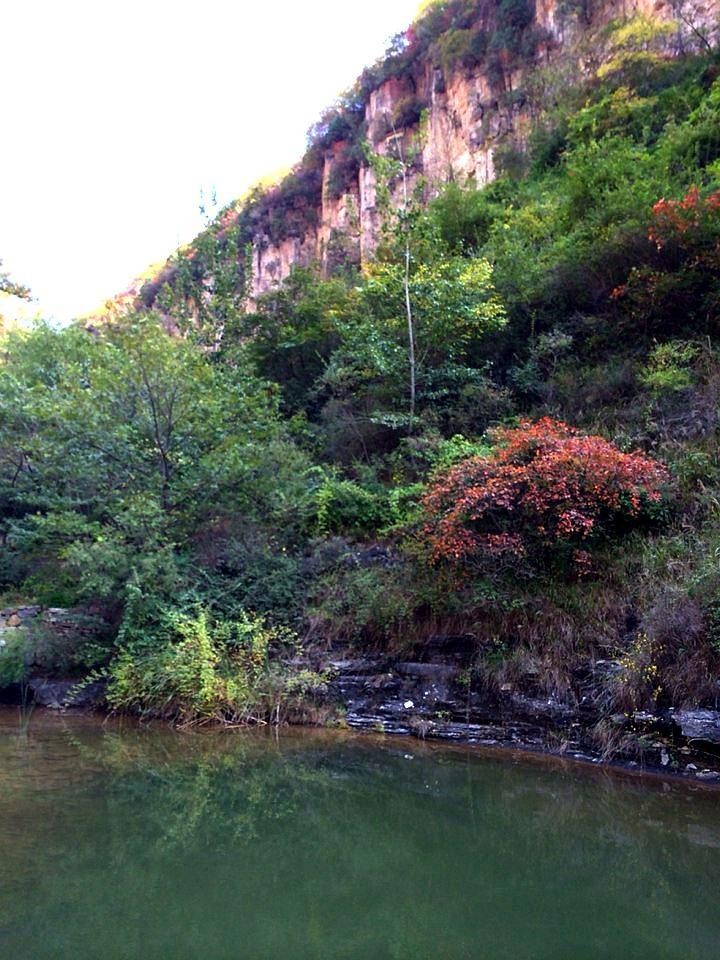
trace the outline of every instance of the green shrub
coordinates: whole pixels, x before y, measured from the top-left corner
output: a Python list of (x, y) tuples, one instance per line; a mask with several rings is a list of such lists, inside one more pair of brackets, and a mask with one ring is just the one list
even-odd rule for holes
[(571, 335), (559, 329), (555, 329), (537, 337), (529, 347), (527, 361), (509, 369), (508, 378), (513, 387), (523, 396), (547, 399), (552, 388), (552, 378), (560, 365), (567, 357), (574, 341)]
[(509, 141), (499, 145), (493, 152), (493, 159), (498, 175), (513, 180), (519, 180), (526, 174), (529, 166), (529, 160), (525, 151), (516, 143)]
[(432, 459), (432, 472), (446, 470), (467, 458), (487, 456), (492, 452), (492, 446), (484, 440), (475, 440), (456, 434), (440, 443)]
[(324, 577), (317, 585), (310, 606), (310, 621), (328, 637), (361, 642), (386, 642), (390, 639), (402, 637), (404, 627), (409, 630), (417, 604), (417, 597), (411, 570), (405, 565), (390, 566), (383, 564), (367, 566), (354, 566), (351, 553), (343, 563)]
[(689, 388), (694, 383), (693, 364), (700, 351), (698, 344), (687, 341), (671, 341), (655, 346), (651, 352), (646, 365), (640, 372), (638, 380), (655, 394), (671, 393)]
[(29, 667), (32, 661), (32, 645), (30, 637), (24, 629), (7, 629), (0, 634), (0, 688), (6, 686), (23, 682), (27, 675)]
[(471, 68), (482, 61), (486, 54), (488, 45), (488, 34), (480, 28), (470, 29), (450, 29), (440, 36), (434, 47), (434, 60), (442, 69), (444, 74), (449, 75), (458, 67)]
[(360, 149), (352, 144), (347, 144), (335, 158), (331, 168), (327, 186), (328, 196), (332, 199), (338, 199), (353, 188), (357, 188), (362, 157)]
[[(164, 717), (182, 723), (215, 721), (236, 723), (280, 718), (298, 689), (299, 676), (285, 662), (297, 652), (297, 643), (290, 633), (267, 628), (261, 618), (246, 613), (234, 622), (214, 621), (205, 609), (198, 608), (192, 613), (166, 609), (151, 644), (124, 647), (109, 668), (108, 701), (114, 708)], [(319, 676), (314, 678), (315, 686), (323, 685)], [(305, 675), (308, 686), (313, 679)]]
[(33, 669), (42, 675), (64, 678), (81, 676), (89, 669), (103, 668), (112, 656), (114, 648), (114, 632), (102, 619), (77, 610), (67, 610), (45, 622), (40, 617), (33, 621), (29, 629)]
[(232, 619), (239, 608), (252, 610), (268, 618), (269, 622), (287, 624), (297, 621), (300, 615), (304, 585), (298, 555), (268, 537), (266, 532), (249, 528), (243, 534), (235, 533), (221, 540), (215, 547), (214, 555), (205, 559), (206, 565), (197, 589), (219, 615)]
[(442, 240), (454, 254), (467, 254), (479, 250), (487, 242), (492, 224), (502, 217), (505, 210), (512, 202), (517, 189), (516, 185), (507, 181), (498, 180), (480, 191), (470, 184), (464, 186), (455, 182), (448, 183), (430, 206), (430, 214)]
[(371, 533), (390, 521), (391, 517), (385, 492), (380, 488), (374, 491), (368, 490), (351, 480), (341, 479), (331, 475), (326, 475), (316, 493), (316, 510), (315, 529), (318, 534), (325, 536), (342, 532), (354, 536)]
[(528, 142), (528, 156), (531, 167), (534, 172), (541, 173), (558, 165), (567, 146), (567, 128), (562, 122), (555, 124), (547, 124), (538, 123), (531, 132)]
[(394, 107), (392, 115), (392, 126), (399, 131), (403, 129), (415, 126), (420, 122), (423, 112), (426, 108), (427, 104), (422, 100), (415, 96), (408, 96), (399, 100)]

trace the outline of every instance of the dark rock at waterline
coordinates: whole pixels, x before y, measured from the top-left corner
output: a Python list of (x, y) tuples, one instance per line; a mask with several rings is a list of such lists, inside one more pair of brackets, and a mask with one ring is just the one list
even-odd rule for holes
[(720, 711), (706, 710), (686, 710), (673, 712), (672, 720), (680, 730), (682, 736), (689, 740), (699, 740), (720, 745)]
[(553, 697), (539, 698), (529, 697), (517, 692), (504, 692), (503, 701), (504, 712), (526, 721), (538, 723), (557, 724), (569, 723), (577, 719), (578, 713), (576, 708)]
[[(542, 695), (533, 676), (495, 687), (465, 668), (462, 654), (467, 638), (458, 638), (457, 649), (447, 656), (400, 661), (384, 658), (339, 656), (316, 665), (333, 671), (324, 696), (342, 709), (345, 723), (351, 728), (370, 732), (415, 736), (423, 739), (521, 748), (553, 753), (597, 763), (610, 757), (628, 767), (679, 773), (694, 779), (715, 782), (720, 779), (720, 770), (703, 770), (699, 764), (686, 768), (687, 760), (694, 757), (691, 735), (720, 736), (720, 715), (710, 711), (686, 711), (673, 719), (670, 710), (613, 717), (619, 735), (610, 755), (604, 742), (596, 740), (595, 727), (603, 718), (605, 705), (592, 670), (578, 678), (577, 698)], [(671, 740), (680, 716), (694, 717), (697, 725), (682, 732), (689, 746), (679, 746)], [(601, 665), (612, 673), (612, 663)]]
[(543, 748), (545, 741), (538, 728), (530, 724), (517, 723), (509, 724), (478, 723), (427, 719), (400, 709), (401, 705), (397, 705), (396, 716), (390, 716), (391, 706), (386, 704), (375, 714), (364, 712), (349, 712), (345, 718), (348, 726), (355, 729), (391, 734), (412, 735), (420, 738), (483, 745), (498, 745)]
[[(720, 742), (720, 711), (699, 710), (639, 712), (607, 716), (602, 684), (597, 683), (597, 672), (614, 673), (613, 662), (601, 662), (599, 672), (589, 668), (577, 675), (574, 691), (566, 697), (544, 695), (536, 676), (529, 672), (499, 687), (466, 667), (470, 636), (458, 636), (447, 651), (429, 656), (430, 650), (417, 650), (413, 659), (397, 660), (386, 654), (355, 656), (350, 648), (330, 650), (315, 658), (297, 658), (287, 664), (300, 669), (329, 670), (330, 680), (308, 695), (314, 705), (325, 708), (355, 730), (414, 736), (430, 740), (523, 748), (597, 762), (609, 759), (632, 768), (653, 769), (711, 783), (720, 782), (720, 765), (707, 768), (708, 756)], [(38, 705), (58, 709), (66, 708), (101, 709), (105, 706), (105, 684), (96, 681), (88, 684), (35, 676), (30, 682), (25, 701), (32, 700)], [(606, 726), (598, 733), (597, 726), (602, 720)]]
[(360, 676), (378, 672), (383, 668), (385, 662), (381, 660), (366, 658), (361, 658), (357, 659), (341, 659), (328, 661), (327, 666), (331, 671), (343, 676)]
[(329, 665), (335, 674), (328, 688), (331, 698), (339, 700), (346, 709), (352, 725), (367, 727), (380, 726), (386, 721), (405, 726), (432, 724), (434, 736), (439, 736), (443, 724), (457, 724), (452, 729), (452, 740), (460, 736), (460, 731), (465, 728), (467, 739), (474, 736), (473, 726), (492, 727), (494, 731), (480, 738), (486, 740), (506, 740), (508, 735), (497, 732), (503, 727), (512, 728), (515, 723), (538, 732), (543, 728), (568, 726), (580, 718), (577, 707), (553, 697), (531, 697), (510, 684), (499, 692), (473, 683), (470, 674), (463, 670), (458, 661), (382, 661), (348, 659), (331, 661)]
[(93, 681), (89, 683), (81, 683), (77, 681), (59, 680), (53, 680), (45, 678), (33, 678), (27, 683), (32, 699), (38, 705), (56, 709), (62, 709), (68, 707), (86, 709), (100, 709), (106, 704), (105, 696), (107, 684), (103, 681)]
[(382, 726), (386, 721), (399, 732), (407, 727), (409, 722), (417, 723), (440, 719), (470, 722), (486, 722), (489, 712), (485, 698), (461, 683), (459, 667), (453, 663), (434, 662), (373, 660), (369, 659), (336, 659), (325, 664), (334, 673), (327, 689), (329, 698), (345, 708), (348, 715), (354, 717), (356, 725), (364, 727)]

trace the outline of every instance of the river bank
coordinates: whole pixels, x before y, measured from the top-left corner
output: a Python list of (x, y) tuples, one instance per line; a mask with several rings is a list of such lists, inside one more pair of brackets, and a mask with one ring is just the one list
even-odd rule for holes
[[(330, 677), (323, 688), (312, 692), (284, 718), (289, 725), (346, 729), (362, 733), (506, 751), (519, 751), (640, 774), (677, 778), (720, 787), (720, 712), (709, 710), (662, 710), (655, 713), (639, 712), (603, 717), (598, 704), (589, 696), (579, 702), (539, 695), (524, 685), (508, 684), (494, 690), (480, 684), (464, 669), (461, 656), (451, 646), (443, 659), (409, 661), (383, 657), (352, 657), (342, 650), (313, 658), (312, 667)], [(2, 701), (20, 703), (49, 711), (107, 711), (102, 680), (79, 685), (73, 680), (32, 676), (25, 688), (5, 689)], [(596, 669), (607, 670), (609, 665), (598, 663)]]

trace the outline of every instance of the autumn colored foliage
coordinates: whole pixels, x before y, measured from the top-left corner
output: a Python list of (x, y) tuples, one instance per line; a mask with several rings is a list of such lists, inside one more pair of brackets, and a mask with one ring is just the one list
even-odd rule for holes
[(658, 250), (662, 250), (672, 242), (684, 245), (697, 243), (705, 232), (709, 231), (714, 233), (717, 229), (720, 218), (720, 191), (716, 191), (705, 198), (701, 196), (697, 187), (693, 186), (682, 200), (671, 200), (661, 199), (652, 207), (652, 217), (648, 237), (656, 246)]
[(645, 265), (633, 267), (626, 281), (611, 292), (611, 299), (618, 302), (635, 327), (658, 333), (679, 330), (693, 322), (699, 330), (712, 332), (720, 315), (720, 190), (703, 197), (697, 187), (692, 187), (681, 200), (660, 199), (653, 206), (646, 236), (655, 248), (653, 260)]
[(665, 466), (636, 452), (626, 454), (600, 436), (584, 435), (566, 424), (546, 417), (536, 422), (524, 421), (516, 428), (504, 428), (495, 432), (496, 448), (492, 456), (467, 459), (436, 479), (422, 502), (427, 520), (424, 528), (434, 560), (515, 559), (525, 557), (533, 550), (564, 545), (574, 549), (573, 561), (580, 572), (587, 568), (590, 557), (583, 547), (618, 521), (637, 521), (662, 499), (662, 489), (668, 478)]

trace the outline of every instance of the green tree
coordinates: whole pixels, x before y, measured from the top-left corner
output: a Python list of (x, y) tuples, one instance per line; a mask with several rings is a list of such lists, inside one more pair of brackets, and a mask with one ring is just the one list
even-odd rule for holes
[(5, 338), (5, 360), (0, 367), (0, 492), (4, 509), (3, 536), (19, 571), (39, 589), (65, 581), (71, 598), (121, 597), (130, 580), (163, 582), (172, 590), (177, 584), (177, 550), (224, 515), (241, 516), (245, 523), (271, 524), (290, 535), (301, 523), (307, 464), (286, 435), (278, 415), (276, 392), (245, 370), (224, 368), (189, 341), (167, 335), (158, 318), (141, 316), (99, 334), (75, 327), (57, 333), (46, 326)]
[(171, 259), (167, 267), (167, 280), (158, 293), (154, 304), (183, 337), (192, 339), (201, 346), (212, 351), (219, 351), (227, 332), (233, 328), (244, 311), (252, 270), (249, 260), (249, 251), (244, 245), (235, 205), (231, 205), (210, 217), (206, 227), (187, 248), (179, 250)]
[(282, 391), (283, 409), (292, 414), (302, 410), (313, 412), (316, 405), (314, 388), (332, 353), (339, 346), (338, 318), (356, 313), (359, 298), (355, 278), (337, 277), (323, 279), (316, 268), (297, 268), (293, 269), (283, 284), (258, 298), (255, 312), (241, 317), (236, 328), (237, 337), (226, 339), (225, 354), (230, 356), (239, 340), (261, 376), (278, 383)]
[(471, 345), (505, 323), (504, 307), (493, 285), (493, 270), (488, 260), (451, 253), (441, 237), (435, 220), (427, 212), (422, 201), (423, 183), (410, 184), (410, 161), (400, 148), (398, 138), (398, 156), (374, 156), (372, 162), (376, 180), (377, 204), (383, 218), (380, 243), (375, 260), (365, 268), (358, 307), (353, 313), (338, 318), (338, 328), (343, 341), (330, 362), (325, 379), (336, 389), (343, 384), (346, 391), (361, 389), (363, 384), (376, 391), (386, 419), (413, 433), (419, 407), (433, 400), (438, 371), (444, 368), (457, 378), (457, 367), (467, 366)]
[[(2, 265), (3, 261), (0, 258), (0, 303), (3, 295), (15, 297), (25, 300), (31, 300), (31, 293), (29, 288), (14, 281), (8, 273), (2, 270)], [(4, 324), (4, 319), (2, 313), (0, 313), (0, 331)]]

